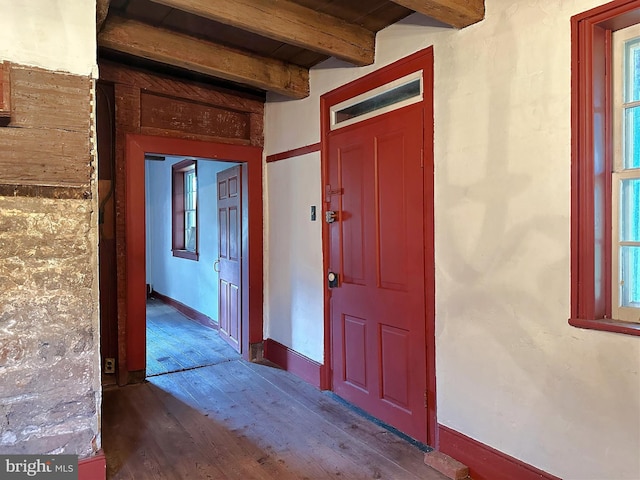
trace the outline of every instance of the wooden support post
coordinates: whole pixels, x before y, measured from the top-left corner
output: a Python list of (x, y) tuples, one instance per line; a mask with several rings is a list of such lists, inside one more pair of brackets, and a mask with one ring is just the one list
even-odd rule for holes
[(0, 66), (0, 126), (5, 126), (10, 122), (11, 116), (11, 96), (10, 73), (10, 62), (3, 62)]

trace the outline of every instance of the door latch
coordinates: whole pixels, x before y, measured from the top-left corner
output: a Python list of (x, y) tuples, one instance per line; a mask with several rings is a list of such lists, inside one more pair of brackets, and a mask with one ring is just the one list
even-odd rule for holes
[(325, 213), (325, 217), (326, 223), (330, 224), (335, 222), (337, 219), (337, 212), (333, 211), (326, 211)]

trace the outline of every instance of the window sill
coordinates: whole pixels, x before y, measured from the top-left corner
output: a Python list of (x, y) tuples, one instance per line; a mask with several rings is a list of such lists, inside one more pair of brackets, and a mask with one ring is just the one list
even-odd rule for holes
[(199, 255), (197, 252), (193, 252), (184, 250), (172, 250), (173, 256), (176, 257), (183, 258), (191, 260), (198, 261)]
[(583, 319), (569, 319), (569, 324), (575, 327), (586, 329), (605, 331), (630, 335), (636, 336), (640, 336), (640, 323), (635, 323), (618, 320), (608, 319), (589, 320)]

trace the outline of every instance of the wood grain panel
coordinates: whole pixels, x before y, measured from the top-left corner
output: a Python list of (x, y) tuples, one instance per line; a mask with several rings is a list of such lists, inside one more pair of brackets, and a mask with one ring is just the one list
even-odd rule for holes
[(91, 80), (87, 77), (62, 74), (38, 69), (14, 67), (11, 72), (13, 113), (10, 126), (17, 127), (62, 129), (78, 132), (86, 135), (90, 127), (91, 112), (90, 107), (90, 98)]
[(409, 331), (386, 325), (381, 325), (379, 334), (380, 336), (380, 345), (381, 398), (407, 411), (410, 411), (409, 398), (409, 386), (407, 382), (408, 377), (406, 374), (410, 367), (408, 358), (410, 349), (410, 343), (408, 340)]
[(342, 204), (339, 215), (341, 215), (340, 224), (342, 231), (343, 252), (342, 269), (344, 276), (344, 282), (361, 285), (365, 284), (366, 269), (365, 254), (365, 229), (364, 218), (365, 202), (363, 185), (364, 179), (363, 159), (366, 158), (362, 145), (342, 147), (339, 154), (340, 188), (349, 189), (350, 195), (341, 197)]
[[(16, 66), (3, 63), (0, 69), (4, 81), (0, 81), (0, 109), (7, 108), (10, 99), (10, 128), (0, 129), (0, 183), (18, 185), (64, 186), (88, 188), (91, 174), (90, 131), (91, 109), (90, 103), (91, 80), (87, 77), (56, 73), (34, 68)], [(11, 87), (6, 83), (10, 77)]]
[(184, 80), (146, 71), (105, 60), (99, 60), (100, 78), (105, 81), (129, 85), (134, 85), (144, 91), (149, 91), (170, 96), (191, 99), (197, 99), (201, 102), (208, 104), (240, 111), (262, 114), (264, 110), (264, 96), (251, 95), (243, 92), (232, 91), (219, 87), (215, 87), (194, 81)]
[[(241, 223), (240, 213), (237, 208), (233, 207), (229, 207), (228, 210), (229, 231), (231, 234), (231, 238), (238, 239), (240, 235), (240, 221)], [(240, 260), (239, 256), (240, 252), (240, 246), (239, 242), (235, 241), (229, 241), (229, 260), (236, 261)]]
[(407, 291), (408, 255), (410, 251), (407, 242), (407, 223), (408, 219), (406, 198), (398, 192), (405, 192), (406, 169), (404, 151), (404, 135), (402, 131), (397, 131), (389, 134), (380, 136), (375, 139), (376, 196), (375, 201), (376, 240), (377, 244), (376, 252), (377, 278), (378, 287), (396, 290)]
[(162, 130), (184, 132), (197, 135), (241, 139), (249, 139), (250, 134), (249, 121), (249, 115), (245, 113), (223, 109), (193, 101), (157, 95), (152, 93), (142, 92), (140, 101), (141, 105), (141, 111), (140, 115), (141, 127), (149, 127)]
[[(0, 183), (7, 184), (63, 186), (89, 186), (91, 171), (91, 160), (89, 140), (89, 129), (82, 133), (63, 130), (28, 128), (1, 128), (0, 133)], [(89, 113), (85, 111), (84, 115), (88, 117)]]
[(344, 315), (343, 319), (344, 339), (344, 380), (366, 392), (368, 388), (366, 361), (367, 353), (367, 344), (366, 340), (367, 334), (367, 323), (365, 319)]

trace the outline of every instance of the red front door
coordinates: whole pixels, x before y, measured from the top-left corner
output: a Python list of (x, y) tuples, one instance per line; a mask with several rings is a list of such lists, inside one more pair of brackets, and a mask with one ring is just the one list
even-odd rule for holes
[(241, 346), (242, 323), (241, 304), (241, 241), (242, 237), (241, 194), (241, 166), (235, 166), (217, 174), (218, 209), (219, 281), (219, 335), (230, 344), (236, 351), (240, 352)]
[(338, 274), (338, 285), (331, 288), (332, 379), (335, 392), (379, 419), (420, 441), (427, 442), (427, 417), (425, 398), (427, 386), (426, 363), (424, 200), (422, 161), (423, 137), (423, 112), (421, 103), (397, 110), (329, 134), (328, 177), (329, 210), (336, 211), (336, 221), (329, 225), (329, 270)]

